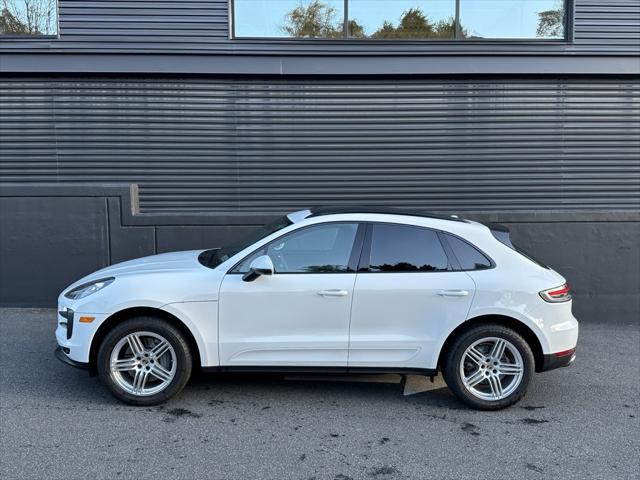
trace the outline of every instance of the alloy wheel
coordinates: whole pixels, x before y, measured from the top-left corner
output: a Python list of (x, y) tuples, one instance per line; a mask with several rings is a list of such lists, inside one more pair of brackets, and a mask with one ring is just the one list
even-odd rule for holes
[(472, 395), (483, 400), (496, 401), (506, 398), (517, 389), (524, 376), (524, 362), (522, 356), (518, 350), (511, 342), (499, 337), (487, 337), (474, 342), (466, 349), (460, 361), (460, 375), (464, 386)]
[(159, 334), (147, 331), (129, 333), (118, 341), (111, 352), (109, 366), (110, 376), (117, 385), (128, 393), (137, 396), (150, 396), (162, 391), (171, 383), (175, 375), (177, 366), (176, 354), (174, 349), (168, 340)]

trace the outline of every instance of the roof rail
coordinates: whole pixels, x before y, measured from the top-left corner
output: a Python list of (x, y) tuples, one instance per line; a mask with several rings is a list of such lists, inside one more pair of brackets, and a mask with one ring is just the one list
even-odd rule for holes
[(334, 206), (320, 206), (309, 209), (310, 213), (307, 218), (314, 217), (337, 214), (351, 214), (360, 213), (381, 214), (402, 215), (429, 218), (452, 221), (464, 222), (464, 220), (455, 215), (450, 215), (436, 214), (427, 212), (388, 207), (362, 206), (347, 206), (338, 205)]

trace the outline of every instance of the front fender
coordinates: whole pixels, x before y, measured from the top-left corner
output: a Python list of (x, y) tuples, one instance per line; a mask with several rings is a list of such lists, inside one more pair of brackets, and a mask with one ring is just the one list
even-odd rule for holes
[(182, 302), (166, 304), (160, 309), (172, 315), (182, 322), (189, 330), (193, 336), (199, 352), (202, 367), (219, 366), (218, 343), (218, 301), (204, 301), (202, 302)]

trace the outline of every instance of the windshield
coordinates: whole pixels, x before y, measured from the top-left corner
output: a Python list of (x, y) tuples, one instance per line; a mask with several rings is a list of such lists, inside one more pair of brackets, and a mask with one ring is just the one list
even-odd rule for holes
[(216, 249), (207, 250), (201, 253), (198, 258), (199, 262), (203, 265), (210, 268), (214, 268), (241, 251), (262, 239), (292, 224), (288, 217), (284, 216), (276, 220), (253, 231), (242, 240), (233, 244)]

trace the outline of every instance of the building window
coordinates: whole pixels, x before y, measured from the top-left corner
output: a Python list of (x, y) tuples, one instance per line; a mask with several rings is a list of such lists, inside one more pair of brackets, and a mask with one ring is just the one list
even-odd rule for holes
[(58, 33), (58, 21), (57, 0), (0, 0), (0, 36), (56, 36)]
[(293, 38), (342, 38), (344, 23), (344, 0), (233, 0), (234, 13), (233, 20), (235, 37), (276, 38), (288, 37)]
[(233, 37), (238, 38), (303, 38), (326, 39), (422, 40), (436, 39), (445, 40), (486, 39), (564, 39), (566, 35), (565, 0), (231, 0), (233, 15)]
[(462, 34), (466, 38), (505, 39), (565, 39), (565, 12), (563, 0), (460, 0), (460, 22)]

